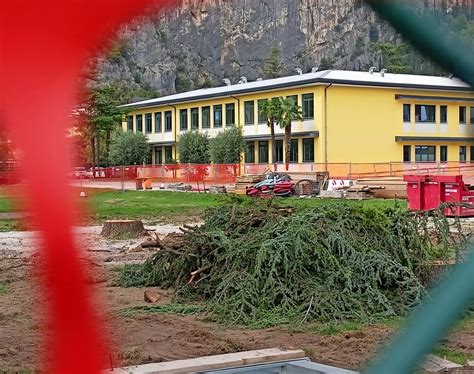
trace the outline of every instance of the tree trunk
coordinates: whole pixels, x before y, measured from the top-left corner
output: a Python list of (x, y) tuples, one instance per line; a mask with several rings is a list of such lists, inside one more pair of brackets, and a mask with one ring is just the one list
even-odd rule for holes
[(285, 148), (286, 146), (285, 153), (285, 163), (286, 171), (290, 170), (289, 169), (290, 156), (291, 146), (291, 121), (285, 128)]
[[(95, 136), (95, 156), (96, 158), (95, 163), (96, 167), (98, 167), (100, 163), (100, 140), (99, 136)], [(96, 171), (94, 168), (93, 175), (94, 173), (93, 177), (96, 178)]]
[(274, 119), (272, 118), (270, 118), (270, 124), (269, 122), (271, 134), (272, 148), (271, 150), (272, 154), (272, 162), (274, 166), (274, 171), (276, 171), (276, 153), (275, 134)]
[(111, 135), (111, 131), (109, 130), (107, 130), (106, 135), (105, 146), (106, 144), (106, 159), (107, 165), (109, 165), (110, 167), (109, 161), (110, 145)]
[(99, 166), (100, 166), (100, 138), (98, 135), (96, 138), (96, 165)]
[(104, 223), (101, 234), (102, 236), (113, 239), (124, 239), (139, 238), (146, 234), (146, 231), (143, 224), (141, 220), (109, 220)]
[(95, 170), (96, 164), (96, 155), (95, 140), (95, 136), (93, 136), (90, 141), (91, 141), (91, 156), (92, 170)]

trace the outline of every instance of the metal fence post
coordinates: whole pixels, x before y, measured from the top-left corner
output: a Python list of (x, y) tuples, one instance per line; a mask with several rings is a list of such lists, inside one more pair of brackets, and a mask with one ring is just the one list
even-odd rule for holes
[(122, 164), (121, 169), (121, 189), (123, 194), (125, 191), (125, 182), (124, 177), (125, 179), (124, 171), (124, 167)]

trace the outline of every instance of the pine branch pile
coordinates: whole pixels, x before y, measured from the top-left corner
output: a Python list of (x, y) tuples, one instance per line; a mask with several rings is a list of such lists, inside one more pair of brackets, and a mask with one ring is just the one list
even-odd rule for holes
[(325, 321), (342, 319), (372, 321), (390, 316), (403, 315), (426, 295), (426, 285), (432, 276), (434, 260), (447, 260), (454, 257), (466, 244), (466, 238), (462, 236), (458, 221), (449, 221), (439, 212), (413, 214), (401, 208), (367, 208), (357, 204), (342, 204), (326, 205), (296, 212), (279, 209), (270, 203), (264, 202), (252, 206), (238, 205), (222, 206), (209, 212), (202, 227), (187, 228), (181, 238), (179, 249), (167, 243), (146, 263), (138, 267), (126, 267), (122, 273), (118, 284), (125, 286), (151, 285), (175, 289), (176, 300), (204, 300), (209, 310), (220, 322), (259, 327), (284, 323), (296, 323), (306, 321)]

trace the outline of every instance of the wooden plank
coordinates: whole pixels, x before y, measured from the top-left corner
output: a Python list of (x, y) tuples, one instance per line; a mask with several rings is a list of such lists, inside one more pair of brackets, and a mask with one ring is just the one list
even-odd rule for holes
[(186, 373), (198, 371), (219, 369), (274, 362), (291, 360), (305, 357), (304, 351), (300, 350), (283, 350), (276, 348), (266, 349), (204, 357), (151, 364), (139, 365), (115, 370), (108, 373), (119, 374), (173, 374)]
[(426, 362), (420, 367), (425, 371), (430, 373), (447, 372), (461, 368), (463, 366), (455, 363), (430, 354), (426, 358)]

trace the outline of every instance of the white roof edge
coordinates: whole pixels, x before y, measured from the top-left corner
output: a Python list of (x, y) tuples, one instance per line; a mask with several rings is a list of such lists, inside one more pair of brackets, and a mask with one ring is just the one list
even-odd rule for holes
[(280, 88), (286, 88), (312, 84), (313, 85), (333, 83), (337, 84), (388, 87), (410, 87), (443, 90), (471, 91), (471, 87), (460, 79), (444, 77), (404, 74), (393, 74), (387, 73), (383, 76), (378, 73), (371, 74), (367, 72), (355, 71), (333, 70), (327, 70), (314, 73), (310, 73), (252, 82), (190, 91), (122, 105), (118, 107), (121, 108), (159, 106), (165, 106), (176, 103), (187, 101), (197, 101), (211, 98), (237, 96), (256, 91), (268, 91)]

